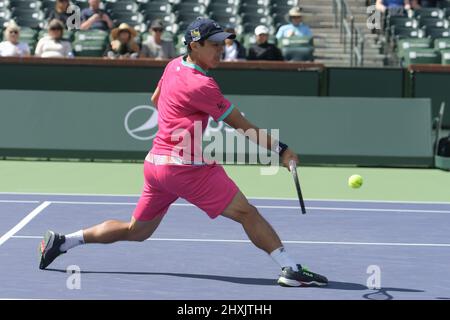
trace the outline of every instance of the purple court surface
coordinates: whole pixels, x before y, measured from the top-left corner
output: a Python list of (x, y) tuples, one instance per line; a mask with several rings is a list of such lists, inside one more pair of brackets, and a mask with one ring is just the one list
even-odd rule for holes
[[(109, 245), (87, 245), (78, 247), (61, 256), (44, 271), (38, 268), (38, 245), (47, 228), (62, 233), (69, 233), (110, 219), (129, 220), (138, 196), (110, 196), (15, 194), (1, 193), (0, 201), (0, 299), (88, 299), (221, 300), (236, 299), (253, 300), (358, 299), (386, 300), (391, 299), (450, 299), (450, 203), (423, 203), (330, 201), (306, 200), (307, 214), (302, 216), (296, 199), (254, 199), (250, 200), (278, 232), (289, 252), (298, 262), (316, 272), (326, 275), (330, 281), (329, 286), (324, 288), (282, 288), (275, 283), (280, 270), (269, 256), (252, 245), (239, 224), (222, 217), (212, 221), (199, 209), (181, 199), (172, 205), (159, 228), (149, 240), (140, 243), (122, 242)], [(75, 289), (73, 283), (73, 269), (79, 270)]]

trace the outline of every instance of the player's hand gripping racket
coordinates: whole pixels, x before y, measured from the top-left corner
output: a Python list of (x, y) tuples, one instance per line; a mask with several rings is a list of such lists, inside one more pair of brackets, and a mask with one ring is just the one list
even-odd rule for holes
[(297, 171), (296, 164), (295, 160), (290, 160), (289, 165), (290, 170), (292, 175), (293, 176), (297, 192), (298, 198), (300, 203), (302, 214), (306, 214), (306, 211), (303, 198), (302, 195), (300, 184)]

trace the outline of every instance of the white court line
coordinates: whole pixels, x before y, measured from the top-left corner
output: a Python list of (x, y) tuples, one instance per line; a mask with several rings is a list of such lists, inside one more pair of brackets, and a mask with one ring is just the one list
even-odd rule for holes
[(0, 203), (40, 203), (40, 201), (34, 201), (18, 200), (0, 200)]
[[(379, 242), (345, 242), (323, 241), (310, 241), (284, 240), (283, 243), (294, 244), (308, 244), (331, 245), (353, 245), (376, 246), (391, 246), (432, 247), (450, 247), (450, 244), (444, 243), (401, 243)], [(196, 242), (219, 243), (251, 243), (251, 240), (224, 239), (209, 239), (175, 238), (150, 238), (146, 241), (155, 241), (178, 242)], [(40, 239), (43, 237), (37, 236), (14, 236), (11, 238), (24, 239)]]
[(25, 226), (35, 217), (52, 203), (48, 201), (45, 201), (37, 207), (32, 211), (10, 230), (6, 233), (0, 238), (0, 246), (13, 236)]
[[(378, 208), (357, 208), (335, 207), (312, 207), (308, 206), (307, 209), (310, 210), (333, 211), (340, 211), (373, 212), (382, 212), (405, 213), (433, 213), (450, 214), (450, 210), (429, 210), (407, 209), (408, 208), (400, 209)], [(53, 204), (83, 205), (110, 205), (131, 206), (135, 206), (137, 202), (107, 202), (73, 201), (52, 201)], [(257, 208), (262, 209), (298, 210), (301, 208), (298, 206), (278, 206), (260, 205), (256, 205)], [(195, 205), (188, 203), (175, 203), (170, 206), (195, 207)], [(8, 200), (13, 203), (15, 200)]]
[[(430, 210), (404, 209), (388, 209), (366, 208), (356, 208), (334, 207), (309, 207), (308, 205), (307, 209), (310, 210), (338, 211), (342, 211), (375, 212), (392, 212), (403, 213), (407, 212), (418, 213), (443, 213), (450, 214), (450, 210)], [(88, 202), (66, 201), (52, 201), (52, 203), (57, 204), (89, 205), (116, 205), (133, 206), (137, 204), (133, 202)], [(301, 208), (298, 206), (278, 206), (254, 205), (258, 208), (263, 209), (274, 209), (297, 210)], [(195, 207), (195, 205), (188, 203), (175, 203), (171, 206), (191, 207)]]
[[(363, 200), (341, 199), (327, 199), (305, 198), (304, 201), (315, 201), (332, 202), (336, 202), (377, 203), (388, 203), (411, 204), (446, 204), (450, 205), (450, 201), (446, 202), (425, 201), (413, 201), (377, 200)], [(98, 197), (140, 197), (140, 194), (95, 194), (73, 193), (34, 193), (32, 192), (28, 193), (22, 192), (0, 192), (0, 195), (43, 195), (66, 196), (75, 196)], [(298, 201), (298, 198), (280, 197), (247, 197), (247, 199), (254, 200), (263, 200)]]

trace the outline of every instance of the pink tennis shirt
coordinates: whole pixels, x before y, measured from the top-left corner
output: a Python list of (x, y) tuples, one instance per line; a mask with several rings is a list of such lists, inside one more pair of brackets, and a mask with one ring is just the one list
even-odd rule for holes
[(203, 162), (202, 147), (202, 135), (208, 124), (209, 115), (217, 122), (224, 120), (232, 112), (234, 105), (223, 96), (216, 81), (197, 65), (187, 62), (185, 57), (180, 57), (173, 60), (167, 65), (159, 82), (160, 94), (158, 101), (158, 132), (153, 142), (151, 154), (181, 157), (184, 161), (193, 162)]

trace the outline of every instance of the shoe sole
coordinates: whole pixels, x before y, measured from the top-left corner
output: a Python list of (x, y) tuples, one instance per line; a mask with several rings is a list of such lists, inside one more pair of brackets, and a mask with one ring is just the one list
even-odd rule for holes
[(289, 279), (284, 277), (280, 277), (277, 282), (279, 285), (287, 287), (292, 287), (309, 286), (309, 287), (313, 286), (320, 287), (328, 285), (325, 283), (315, 281), (307, 282), (302, 282), (295, 280)]
[(47, 267), (42, 265), (45, 254), (49, 251), (47, 250), (52, 247), (54, 242), (55, 236), (54, 232), (50, 231), (47, 231), (44, 237), (44, 242), (45, 248), (44, 246), (44, 251), (42, 251), (42, 241), (39, 245), (38, 250), (41, 258), (39, 268), (41, 269), (45, 269), (45, 267)]

